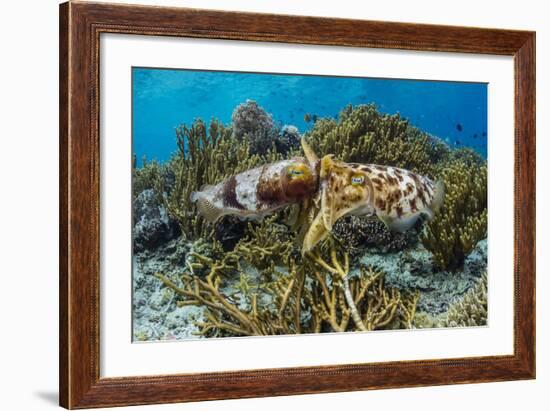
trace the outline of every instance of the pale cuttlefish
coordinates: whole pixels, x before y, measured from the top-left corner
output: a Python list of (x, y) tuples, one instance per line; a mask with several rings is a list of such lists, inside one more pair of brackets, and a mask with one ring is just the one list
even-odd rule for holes
[[(316, 202), (320, 208), (304, 237), (302, 253), (310, 251), (330, 233), (335, 222), (340, 218), (348, 214), (380, 219), (391, 231), (403, 232), (411, 228), (423, 214), (430, 220), (441, 206), (444, 199), (444, 183), (440, 180), (435, 183), (430, 179), (407, 170), (395, 167), (379, 165), (348, 163), (333, 160), (332, 155), (326, 155), (320, 162), (320, 177), (319, 190)], [(310, 162), (316, 162), (316, 155), (310, 149), (305, 151)]]
[(259, 220), (288, 205), (297, 204), (312, 198), (318, 190), (318, 173), (316, 169), (317, 164), (311, 164), (306, 158), (296, 157), (288, 160), (284, 160), (269, 164), (246, 171), (231, 177), (215, 185), (207, 185), (202, 187), (200, 191), (191, 193), (191, 201), (196, 203), (199, 212), (206, 220), (213, 222), (225, 215), (234, 215), (244, 219)]

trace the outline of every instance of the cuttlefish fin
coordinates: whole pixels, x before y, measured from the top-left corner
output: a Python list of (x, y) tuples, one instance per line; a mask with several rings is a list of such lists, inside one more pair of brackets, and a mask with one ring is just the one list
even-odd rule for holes
[(328, 236), (329, 232), (324, 224), (323, 219), (322, 212), (318, 212), (316, 216), (305, 235), (302, 247), (302, 255), (310, 251), (320, 242)]
[(197, 208), (199, 212), (206, 220), (210, 222), (214, 222), (220, 218), (227, 213), (213, 204), (207, 199), (200, 196), (194, 200), (197, 204)]
[(316, 164), (320, 160), (319, 159), (315, 153), (306, 141), (302, 136), (301, 141), (301, 145), (304, 152), (304, 154), (306, 158), (310, 164)]

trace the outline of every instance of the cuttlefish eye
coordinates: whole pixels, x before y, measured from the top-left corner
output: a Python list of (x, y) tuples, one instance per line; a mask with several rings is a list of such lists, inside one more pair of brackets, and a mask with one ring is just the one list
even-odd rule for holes
[(302, 164), (296, 164), (298, 165), (293, 165), (289, 166), (287, 170), (287, 174), (290, 178), (291, 179), (300, 178), (304, 176), (309, 170), (306, 165)]
[(365, 178), (365, 177), (361, 175), (353, 175), (351, 178), (351, 184), (355, 186), (364, 184)]

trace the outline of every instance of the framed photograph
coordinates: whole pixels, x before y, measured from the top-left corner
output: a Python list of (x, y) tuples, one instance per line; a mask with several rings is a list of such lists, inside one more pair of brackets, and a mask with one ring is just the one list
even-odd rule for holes
[(71, 2), (60, 5), (60, 404), (68, 409), (512, 380), (535, 378), (535, 32), (138, 6)]

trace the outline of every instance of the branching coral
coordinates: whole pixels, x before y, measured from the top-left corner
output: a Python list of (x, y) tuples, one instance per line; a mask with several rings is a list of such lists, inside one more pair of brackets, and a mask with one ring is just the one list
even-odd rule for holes
[[(328, 323), (333, 331), (345, 331), (351, 329), (366, 331), (388, 328), (393, 328), (395, 322), (407, 328), (412, 328), (412, 319), (415, 315), (416, 305), (419, 298), (418, 294), (402, 295), (397, 289), (385, 289), (383, 279), (383, 274), (370, 268), (360, 267), (359, 276), (349, 276), (349, 261), (345, 252), (343, 264), (338, 261), (336, 250), (331, 247), (330, 254), (331, 263), (327, 263), (319, 254), (313, 254), (309, 256), (325, 273), (315, 270), (314, 275), (317, 281), (312, 290), (310, 303), (312, 308), (324, 321)], [(348, 326), (350, 318), (353, 319), (354, 327)], [(326, 279), (330, 278), (330, 285)]]
[(441, 173), (445, 182), (446, 191), (443, 207), (432, 221), (428, 224), (424, 233), (421, 238), (423, 245), (433, 254), (434, 262), (442, 269), (455, 269), (460, 267), (463, 263), (465, 256), (469, 254), (480, 240), (486, 237), (487, 229), (487, 166), (469, 165), (464, 161), (454, 160), (444, 167)]
[[(411, 327), (418, 299), (416, 295), (401, 295), (397, 290), (384, 288), (383, 273), (361, 267), (358, 274), (349, 275), (349, 260), (344, 252), (344, 261), (340, 263), (337, 251), (333, 248), (329, 249), (330, 263), (326, 262), (320, 254), (311, 255), (312, 263), (303, 262), (299, 265), (290, 257), (284, 269), (268, 267), (262, 271), (269, 271), (272, 281), (254, 281), (243, 266), (242, 250), (237, 249), (227, 254), (220, 260), (195, 255), (197, 263), (189, 264), (188, 271), (181, 276), (181, 286), (159, 273), (155, 274), (165, 285), (175, 291), (180, 297), (179, 305), (193, 305), (206, 307), (206, 321), (197, 324), (202, 335), (268, 335), (279, 334), (357, 331), (367, 331), (384, 328)], [(207, 268), (207, 276), (196, 275), (195, 270)], [(238, 274), (238, 281), (229, 281)], [(261, 272), (260, 268), (251, 266)]]
[(162, 179), (165, 172), (165, 166), (163, 166), (156, 161), (148, 162), (144, 157), (141, 168), (137, 166), (137, 159), (134, 154), (132, 161), (132, 194), (133, 199), (146, 190), (155, 188), (158, 181)]
[[(183, 287), (179, 287), (166, 277), (159, 273), (155, 274), (165, 285), (173, 290), (184, 299), (178, 302), (178, 306), (195, 305), (206, 307), (206, 321), (198, 323), (201, 335), (207, 335), (223, 333), (236, 336), (251, 335), (270, 335), (300, 333), (300, 312), (301, 308), (294, 289), (303, 287), (303, 271), (299, 271), (293, 263), (290, 264), (290, 273), (267, 285), (266, 291), (271, 292), (273, 296), (269, 305), (260, 307), (259, 295), (260, 289), (252, 287), (248, 284), (240, 289), (240, 298), (246, 299), (244, 307), (234, 295), (223, 290), (223, 280), (221, 274), (224, 268), (212, 262), (210, 273), (204, 280), (188, 274), (182, 276)], [(301, 282), (300, 287), (295, 286)]]
[(293, 239), (286, 227), (275, 222), (278, 216), (274, 216), (263, 221), (259, 224), (254, 225), (251, 223), (248, 224), (247, 237), (239, 242), (235, 249), (235, 253), (240, 254), (245, 261), (261, 269), (277, 264), (283, 264), (289, 260), (293, 251)]
[(432, 177), (435, 171), (434, 163), (447, 156), (449, 150), (445, 145), (409, 125), (408, 121), (397, 115), (384, 115), (377, 111), (375, 105), (361, 105), (354, 107), (350, 105), (341, 112), (337, 121), (332, 119), (319, 119), (315, 124), (312, 130), (306, 133), (306, 137), (313, 149), (318, 155), (335, 154), (339, 160), (349, 162), (370, 163), (388, 165), (405, 168)]
[(487, 301), (487, 275), (485, 272), (480, 279), (477, 284), (466, 293), (463, 298), (450, 306), (446, 314), (438, 326), (442, 327), (457, 327), (480, 326), (487, 325), (488, 302)]

